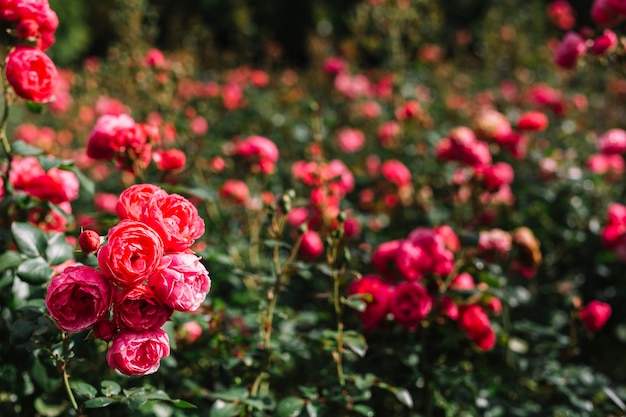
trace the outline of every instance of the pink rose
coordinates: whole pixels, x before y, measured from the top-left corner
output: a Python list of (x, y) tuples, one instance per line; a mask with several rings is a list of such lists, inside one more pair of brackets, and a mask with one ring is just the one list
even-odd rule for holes
[(565, 69), (571, 69), (575, 67), (579, 58), (586, 52), (586, 45), (584, 39), (579, 34), (570, 31), (566, 33), (562, 41), (555, 52), (554, 60), (557, 65)]
[(365, 141), (365, 135), (361, 130), (349, 128), (342, 128), (338, 133), (336, 141), (339, 149), (345, 153), (353, 153), (358, 151), (364, 147)]
[(370, 275), (362, 277), (351, 284), (348, 290), (350, 295), (357, 294), (367, 294), (370, 299), (366, 299), (367, 306), (365, 310), (360, 313), (363, 328), (367, 331), (374, 328), (385, 318), (389, 311), (391, 295), (393, 290), (392, 286), (376, 275)]
[(27, 100), (41, 103), (45, 103), (53, 100), (58, 81), (58, 72), (54, 63), (44, 52), (37, 48), (25, 46), (17, 46), (8, 56), (6, 62), (6, 74), (7, 80), (17, 95)]
[(432, 299), (425, 287), (415, 282), (404, 281), (396, 286), (391, 296), (390, 305), (390, 310), (394, 317), (394, 321), (410, 330), (415, 330), (419, 324), (427, 315), (431, 311), (432, 305)]
[(476, 345), (480, 350), (490, 350), (495, 344), (496, 339), (494, 331), (491, 327), (489, 319), (484, 309), (478, 305), (470, 305), (463, 307), (460, 311), (459, 326)]
[(579, 311), (579, 316), (585, 327), (589, 332), (597, 332), (602, 328), (611, 316), (612, 310), (610, 305), (596, 300), (593, 300)]
[(136, 184), (123, 191), (120, 195), (116, 205), (116, 210), (119, 217), (121, 219), (141, 220), (144, 205), (149, 201), (153, 194), (162, 188), (152, 184)]
[(320, 236), (316, 231), (308, 230), (302, 236), (302, 238), (298, 253), (306, 260), (313, 260), (321, 256), (324, 252), (324, 244)]
[(171, 308), (178, 311), (193, 311), (200, 307), (210, 290), (211, 282), (208, 272), (197, 256), (187, 253), (177, 253), (163, 256), (163, 264), (168, 266), (156, 271), (149, 279), (149, 283), (158, 299)]
[(403, 241), (401, 240), (390, 241), (381, 243), (375, 250), (372, 255), (371, 262), (373, 267), (382, 275), (388, 278), (388, 279), (394, 277), (398, 274), (396, 264), (396, 257), (399, 249)]
[(135, 286), (147, 278), (159, 267), (164, 251), (163, 243), (157, 232), (147, 225), (141, 222), (130, 220), (123, 220), (109, 231), (106, 245), (101, 247), (98, 253), (98, 262), (101, 270), (117, 285), (123, 288)]
[(204, 221), (199, 215), (195, 206), (187, 199), (177, 194), (168, 194), (162, 190), (155, 192), (143, 208), (142, 221), (151, 226), (161, 236), (166, 250), (173, 252), (183, 251), (191, 247), (196, 240), (204, 234)]
[(411, 174), (408, 168), (401, 162), (397, 160), (390, 160), (383, 162), (380, 169), (383, 177), (390, 182), (400, 188), (411, 184)]
[(142, 284), (119, 293), (113, 307), (113, 315), (115, 323), (123, 330), (127, 330), (139, 332), (147, 330), (158, 329), (168, 320), (172, 313), (172, 309), (164, 305), (156, 296), (150, 287)]
[(545, 130), (548, 126), (548, 120), (547, 116), (543, 113), (538, 111), (530, 111), (521, 115), (518, 121), (517, 125), (518, 129), (522, 130), (531, 131), (541, 131)]
[(115, 152), (121, 151), (124, 146), (124, 140), (125, 132), (134, 128), (136, 124), (134, 120), (127, 114), (122, 114), (116, 115), (106, 114), (99, 117), (89, 136), (86, 151), (89, 158), (105, 160), (111, 159), (115, 156)]
[(246, 203), (250, 196), (249, 188), (245, 182), (238, 180), (231, 179), (225, 181), (219, 191), (219, 195), (227, 200), (232, 201), (236, 204), (242, 205)]
[(61, 273), (53, 278), (48, 289), (46, 297), (46, 305), (51, 316), (57, 323), (60, 329), (69, 332), (79, 332), (87, 329), (96, 323), (110, 308), (113, 300), (113, 289), (107, 277), (99, 271), (87, 266), (69, 266)]
[(168, 150), (160, 150), (156, 151), (152, 154), (152, 158), (156, 165), (158, 170), (165, 171), (176, 171), (180, 170), (185, 166), (186, 162), (186, 156), (184, 152), (178, 149), (170, 149)]
[(145, 375), (153, 373), (157, 371), (160, 365), (160, 360), (170, 354), (169, 338), (166, 332), (161, 329), (157, 329), (138, 333), (126, 331), (124, 331), (115, 336), (106, 356), (107, 361), (110, 368), (116, 369), (126, 376), (138, 375)]
[(596, 146), (599, 151), (604, 154), (620, 154), (626, 152), (626, 131), (622, 129), (616, 128), (615, 129), (611, 129), (602, 134), (597, 140)]

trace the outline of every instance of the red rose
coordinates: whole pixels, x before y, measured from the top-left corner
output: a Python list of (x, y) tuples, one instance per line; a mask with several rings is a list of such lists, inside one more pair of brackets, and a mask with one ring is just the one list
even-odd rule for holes
[(187, 250), (204, 232), (204, 221), (198, 214), (196, 207), (187, 199), (177, 194), (168, 194), (162, 190), (155, 192), (144, 207), (142, 215), (142, 221), (151, 226), (161, 237), (167, 251), (177, 252)]
[(138, 332), (160, 328), (169, 318), (172, 313), (172, 309), (164, 305), (156, 296), (150, 287), (142, 284), (119, 293), (113, 307), (113, 315), (115, 323), (123, 330), (129, 330)]
[(416, 329), (419, 323), (425, 318), (432, 308), (432, 300), (425, 287), (415, 282), (404, 281), (396, 286), (391, 296), (390, 305), (390, 309), (395, 321), (399, 324), (411, 330)]
[(152, 158), (156, 165), (158, 170), (165, 171), (176, 171), (180, 170), (185, 166), (186, 162), (186, 156), (184, 152), (178, 149), (170, 149), (168, 150), (160, 150), (156, 151), (152, 154)]
[(585, 41), (578, 33), (570, 31), (566, 33), (562, 41), (555, 52), (554, 61), (557, 65), (565, 69), (571, 69), (575, 67), (579, 58), (585, 53), (587, 48)]
[(48, 289), (46, 299), (46, 305), (51, 317), (55, 319), (60, 329), (69, 332), (79, 332), (87, 329), (96, 323), (111, 307), (113, 295), (113, 289), (107, 277), (99, 271), (87, 266), (69, 266), (62, 273), (53, 278)]
[(310, 230), (305, 232), (302, 236), (301, 243), (299, 249), (299, 253), (304, 259), (308, 260), (312, 260), (317, 258), (324, 253), (324, 244), (319, 234), (315, 231)]
[(145, 375), (153, 373), (157, 371), (160, 365), (160, 360), (165, 357), (169, 356), (170, 352), (169, 339), (166, 332), (161, 329), (157, 329), (138, 333), (124, 331), (115, 336), (106, 356), (109, 368), (116, 369), (126, 376), (139, 375)]
[(178, 311), (193, 311), (200, 307), (201, 304), (210, 290), (211, 282), (208, 272), (198, 257), (192, 254), (184, 253), (177, 253), (163, 256), (163, 265), (167, 266), (158, 270), (149, 278), (149, 284), (154, 291), (157, 298), (166, 305), (171, 308)]
[(7, 80), (18, 96), (28, 100), (41, 103), (45, 103), (52, 100), (58, 84), (58, 72), (54, 63), (44, 52), (37, 48), (25, 46), (17, 46), (8, 56), (6, 62), (6, 74)]
[(548, 126), (548, 120), (547, 116), (543, 113), (538, 111), (530, 111), (521, 115), (518, 121), (517, 125), (520, 130), (533, 131), (541, 131), (545, 130)]
[(367, 275), (353, 282), (348, 289), (349, 294), (368, 294), (371, 299), (366, 300), (367, 304), (366, 308), (360, 315), (363, 327), (366, 331), (376, 327), (385, 317), (389, 311), (391, 295), (393, 290), (390, 284), (389, 284), (376, 275)]
[(585, 327), (589, 332), (596, 332), (600, 330), (611, 316), (612, 310), (610, 305), (596, 300), (593, 300), (580, 310), (579, 316)]
[(123, 191), (120, 195), (116, 205), (116, 211), (120, 219), (128, 219), (140, 221), (142, 214), (144, 205), (149, 201), (153, 194), (162, 188), (155, 185), (149, 184), (136, 184)]
[(490, 350), (496, 343), (495, 333), (491, 327), (489, 319), (484, 309), (478, 305), (470, 305), (461, 309), (458, 322), (460, 327), (475, 344), (480, 350)]
[(98, 253), (98, 262), (101, 270), (117, 285), (124, 288), (135, 286), (151, 275), (159, 265), (164, 252), (163, 242), (158, 234), (149, 226), (141, 222), (130, 220), (123, 220), (109, 231), (107, 244), (101, 247)]

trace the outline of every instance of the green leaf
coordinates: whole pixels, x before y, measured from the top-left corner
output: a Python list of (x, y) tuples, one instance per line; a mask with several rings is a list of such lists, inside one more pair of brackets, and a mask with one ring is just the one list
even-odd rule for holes
[(14, 222), (11, 226), (11, 230), (14, 241), (20, 252), (29, 257), (33, 258), (39, 256), (44, 253), (47, 244), (47, 240), (44, 232), (32, 225), (27, 223)]
[(8, 269), (12, 269), (16, 267), (24, 261), (20, 254), (16, 251), (7, 251), (0, 255), (0, 273)]
[(95, 398), (97, 394), (96, 388), (89, 384), (84, 382), (71, 382), (71, 387), (75, 393), (86, 398), (91, 399)]
[(367, 303), (364, 298), (367, 294), (353, 294), (346, 298), (341, 299), (342, 303), (351, 308), (356, 310), (360, 312), (364, 312), (367, 307)]
[(28, 100), (26, 102), (26, 106), (30, 112), (34, 113), (35, 114), (41, 114), (46, 106), (42, 103)]
[(122, 402), (126, 404), (129, 408), (131, 410), (136, 410), (140, 408), (142, 406), (147, 403), (148, 399), (148, 395), (141, 393), (139, 393), (123, 399)]
[(222, 401), (222, 400), (217, 399), (211, 408), (209, 415), (209, 417), (230, 417), (235, 416), (239, 414), (239, 407), (235, 404)]
[(156, 400), (171, 401), (171, 399), (167, 393), (161, 390), (157, 390), (148, 394), (148, 399), (151, 400)]
[(367, 351), (368, 346), (365, 337), (357, 332), (353, 330), (349, 330), (343, 333), (343, 341), (346, 346), (356, 354), (360, 357), (364, 357)]
[(41, 397), (37, 397), (34, 402), (34, 406), (36, 410), (41, 416), (48, 417), (55, 417), (59, 416), (66, 410), (67, 406), (61, 404), (57, 405), (47, 404)]
[(365, 416), (369, 417), (373, 417), (374, 415), (374, 410), (368, 406), (367, 406), (363, 404), (358, 404), (354, 406), (353, 410), (358, 413)]
[(186, 401), (178, 399), (174, 399), (176, 400), (171, 400), (171, 403), (178, 408), (185, 409), (193, 409), (197, 408), (195, 405)]
[(13, 142), (11, 146), (12, 153), (23, 156), (34, 156), (42, 154), (42, 150), (36, 147), (31, 146), (22, 140), (18, 140)]
[(276, 240), (267, 240), (263, 241), (264, 245), (268, 247), (269, 248), (279, 247), (283, 247), (289, 249), (291, 249), (292, 246), (288, 243)]
[(59, 233), (54, 233), (48, 240), (46, 251), (46, 258), (50, 265), (58, 265), (71, 259), (73, 259), (73, 252), (74, 248), (68, 243), (64, 235)]
[(93, 181), (82, 173), (82, 171), (75, 166), (61, 166), (60, 168), (74, 173), (79, 181), (80, 190), (88, 196), (93, 196), (95, 193), (95, 185)]
[(211, 393), (211, 397), (222, 400), (227, 401), (240, 401), (248, 396), (248, 392), (246, 388), (242, 387), (233, 387), (223, 392)]
[(39, 155), (37, 159), (42, 167), (46, 172), (53, 168), (58, 168), (64, 166), (70, 167), (72, 165), (72, 161), (63, 160), (50, 156), (43, 155)]
[(306, 410), (309, 417), (317, 417), (318, 415), (318, 411), (317, 409), (312, 402), (311, 403), (310, 401), (306, 403)]
[(409, 408), (413, 408), (413, 401), (411, 396), (408, 390), (404, 388), (392, 387), (388, 388), (394, 395), (398, 401), (404, 405)]
[(100, 385), (101, 389), (101, 393), (107, 397), (119, 394), (121, 391), (121, 387), (117, 382), (109, 380), (103, 380)]
[(115, 402), (117, 402), (117, 400), (112, 398), (106, 397), (97, 397), (93, 399), (88, 400), (82, 405), (87, 408), (102, 408), (107, 406)]
[(276, 408), (275, 415), (277, 417), (295, 417), (300, 415), (305, 404), (305, 402), (302, 398), (294, 397), (286, 397), (279, 402)]
[(54, 273), (54, 271), (48, 264), (46, 260), (41, 257), (30, 259), (20, 264), (16, 272), (17, 276), (24, 281), (33, 285), (39, 285), (44, 283), (50, 279)]

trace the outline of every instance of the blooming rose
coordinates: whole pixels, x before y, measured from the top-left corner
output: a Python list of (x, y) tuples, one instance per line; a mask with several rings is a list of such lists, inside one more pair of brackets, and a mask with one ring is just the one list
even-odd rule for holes
[(397, 275), (396, 258), (398, 251), (403, 241), (401, 240), (394, 240), (381, 243), (375, 250), (372, 255), (371, 261), (372, 265), (379, 273), (388, 278), (390, 278)]
[(611, 316), (612, 310), (610, 305), (596, 300), (593, 300), (579, 311), (579, 316), (585, 327), (589, 332), (596, 332), (600, 330)]
[(230, 179), (225, 181), (219, 191), (219, 195), (227, 200), (232, 201), (237, 204), (242, 205), (247, 202), (250, 196), (249, 188), (245, 182), (238, 180)]
[(109, 231), (107, 244), (101, 247), (98, 253), (98, 262), (101, 270), (117, 285), (121, 287), (129, 287), (137, 285), (150, 276), (158, 267), (164, 252), (163, 242), (157, 232), (147, 225), (141, 222), (130, 220), (123, 220)]
[(308, 260), (312, 260), (317, 258), (323, 254), (324, 250), (324, 244), (320, 236), (317, 232), (312, 230), (309, 230), (303, 233), (301, 242), (298, 253), (304, 258)]
[(140, 332), (145, 330), (158, 329), (168, 320), (172, 313), (172, 309), (166, 306), (158, 299), (150, 287), (142, 284), (119, 293), (113, 307), (113, 316), (116, 324), (123, 330), (128, 330)]
[(370, 330), (376, 327), (385, 317), (389, 311), (391, 295), (393, 290), (392, 286), (383, 280), (379, 276), (373, 275), (369, 275), (362, 277), (351, 284), (348, 290), (349, 294), (368, 294), (370, 298), (365, 300), (367, 304), (366, 308), (360, 315), (364, 330)]
[(6, 74), (7, 80), (18, 96), (28, 100), (41, 103), (45, 103), (52, 100), (58, 83), (58, 72), (54, 63), (44, 52), (37, 48), (25, 46), (18, 46), (9, 54), (6, 60)]
[(533, 131), (541, 131), (545, 130), (548, 126), (549, 121), (547, 117), (544, 113), (537, 111), (530, 111), (521, 115), (518, 121), (517, 126), (520, 130)]
[(403, 241), (398, 250), (396, 256), (396, 265), (398, 269), (406, 279), (413, 280), (420, 280), (425, 274), (432, 273), (440, 275), (446, 275), (452, 270), (454, 259), (454, 255), (450, 250), (446, 248), (444, 238), (433, 229), (425, 228), (417, 228), (411, 233), (407, 239)]
[(338, 146), (340, 150), (346, 153), (353, 153), (358, 151), (362, 149), (365, 143), (365, 136), (363, 132), (359, 129), (347, 128), (342, 128), (338, 133), (336, 141)]
[(597, 148), (601, 153), (606, 154), (620, 154), (626, 152), (626, 131), (622, 129), (617, 128), (611, 129), (602, 134), (598, 139), (596, 144)]
[(176, 253), (163, 256), (163, 265), (167, 265), (166, 267), (158, 270), (149, 278), (149, 283), (158, 299), (171, 308), (178, 311), (192, 311), (197, 309), (201, 304), (210, 290), (211, 284), (208, 272), (197, 256), (187, 253)]
[(161, 188), (152, 184), (136, 184), (123, 191), (120, 195), (116, 205), (116, 211), (120, 219), (141, 220), (144, 205), (145, 205), (156, 191), (161, 190)]
[(107, 160), (113, 158), (116, 152), (122, 150), (124, 143), (124, 132), (133, 129), (137, 123), (127, 114), (122, 114), (116, 115), (106, 114), (99, 117), (92, 130), (88, 139), (86, 152), (89, 158)]
[(396, 286), (391, 296), (390, 305), (390, 309), (395, 321), (399, 324), (411, 330), (415, 330), (420, 322), (425, 318), (432, 308), (432, 300), (425, 287), (415, 282), (404, 281)]
[(186, 156), (184, 152), (178, 149), (171, 149), (167, 150), (161, 150), (153, 152), (152, 158), (156, 165), (158, 170), (165, 171), (177, 171), (181, 169), (185, 166), (186, 160)]
[(144, 206), (142, 214), (142, 221), (151, 226), (161, 236), (166, 250), (176, 252), (185, 250), (192, 246), (195, 240), (202, 236), (204, 232), (204, 221), (199, 215), (195, 206), (187, 199), (177, 194), (167, 194), (163, 189), (155, 192)]
[(584, 40), (578, 33), (570, 31), (566, 33), (562, 41), (555, 52), (554, 61), (557, 65), (565, 69), (571, 69), (575, 67), (579, 58), (586, 52), (586, 45)]
[(160, 360), (170, 354), (169, 338), (166, 332), (161, 329), (156, 329), (138, 333), (134, 332), (124, 331), (115, 336), (106, 356), (107, 361), (110, 368), (116, 369), (126, 376), (138, 375), (145, 375), (153, 373), (157, 371), (160, 365)]
[(388, 160), (381, 164), (380, 169), (382, 176), (390, 182), (394, 184), (398, 187), (403, 187), (407, 186), (411, 184), (411, 174), (408, 168), (401, 162), (397, 160)]
[(48, 310), (57, 323), (60, 329), (69, 332), (79, 332), (87, 329), (97, 322), (109, 309), (112, 303), (113, 289), (107, 277), (99, 271), (87, 266), (69, 266), (61, 273), (53, 278), (48, 289), (46, 297), (46, 305)]

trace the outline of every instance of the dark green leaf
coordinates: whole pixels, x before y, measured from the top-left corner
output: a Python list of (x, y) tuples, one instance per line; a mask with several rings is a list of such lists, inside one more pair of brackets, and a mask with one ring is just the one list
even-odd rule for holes
[(23, 262), (23, 259), (19, 253), (15, 251), (7, 251), (0, 255), (0, 273), (8, 269), (12, 269), (16, 267)]
[(239, 407), (232, 403), (225, 402), (219, 399), (215, 401), (215, 402), (211, 408), (209, 415), (209, 417), (230, 417), (235, 416), (239, 414)]
[(16, 345), (21, 344), (26, 342), (29, 340), (35, 329), (35, 325), (33, 322), (20, 318), (11, 324), (10, 331), (10, 343)]
[(95, 398), (97, 394), (96, 388), (89, 384), (84, 382), (75, 382), (71, 384), (71, 387), (75, 393), (86, 398), (91, 399)]
[(59, 416), (66, 410), (67, 406), (62, 404), (47, 404), (41, 397), (37, 397), (34, 402), (35, 409), (41, 416), (48, 417), (55, 417)]
[(11, 230), (14, 241), (20, 252), (29, 257), (35, 257), (39, 256), (45, 252), (47, 241), (44, 232), (32, 225), (27, 223), (14, 222), (11, 226)]
[(70, 166), (73, 161), (67, 161), (56, 158), (49, 156), (44, 155), (40, 155), (37, 159), (42, 167), (46, 172), (53, 168), (58, 168), (64, 166)]
[(289, 249), (291, 249), (291, 245), (288, 244), (288, 243), (276, 240), (266, 240), (262, 243), (269, 248), (279, 247), (283, 247)]
[(227, 401), (240, 401), (248, 396), (248, 392), (246, 388), (240, 387), (232, 387), (226, 391), (213, 393), (210, 395), (215, 398)]
[(364, 357), (367, 351), (368, 346), (365, 337), (357, 332), (353, 330), (349, 330), (343, 333), (343, 341), (346, 346), (360, 357)]
[(38, 257), (36, 258), (30, 259), (20, 264), (16, 272), (17, 276), (24, 281), (33, 285), (39, 285), (44, 283), (51, 278), (54, 272), (53, 270), (43, 258)]
[(374, 416), (374, 412), (372, 408), (363, 404), (358, 404), (354, 406), (353, 410), (358, 413), (365, 416), (369, 417), (373, 417)]
[(370, 294), (353, 294), (346, 298), (341, 299), (342, 303), (353, 309), (354, 309), (360, 312), (364, 312), (367, 307), (367, 303), (363, 297)]
[(46, 106), (42, 103), (28, 100), (26, 102), (26, 106), (30, 112), (37, 114), (41, 114)]
[(46, 251), (46, 258), (50, 265), (58, 265), (71, 259), (73, 259), (73, 248), (67, 241), (64, 235), (59, 233), (54, 233), (48, 240)]
[(106, 397), (96, 397), (98, 398), (91, 399), (87, 401), (84, 403), (84, 407), (89, 408), (102, 408), (107, 406), (118, 401), (114, 399)]
[(34, 156), (42, 154), (43, 151), (40, 149), (32, 146), (28, 144), (22, 140), (18, 140), (13, 142), (11, 146), (11, 151), (15, 154), (23, 156)]
[(294, 397), (286, 397), (279, 402), (276, 408), (275, 415), (277, 417), (295, 417), (300, 415), (305, 403), (305, 402), (302, 398)]
[(102, 394), (108, 397), (110, 396), (119, 394), (121, 391), (121, 387), (117, 382), (108, 380), (103, 380), (100, 385)]
[(313, 403), (309, 401), (309, 402), (306, 403), (306, 410), (309, 417), (317, 417), (318, 415), (318, 410)]
[(389, 389), (394, 395), (398, 401), (404, 405), (409, 408), (413, 408), (413, 401), (411, 396), (408, 390), (404, 388), (392, 387)]
[(148, 394), (148, 399), (151, 400), (162, 400), (169, 401), (171, 400), (168, 394), (165, 392), (161, 390), (157, 390)]

